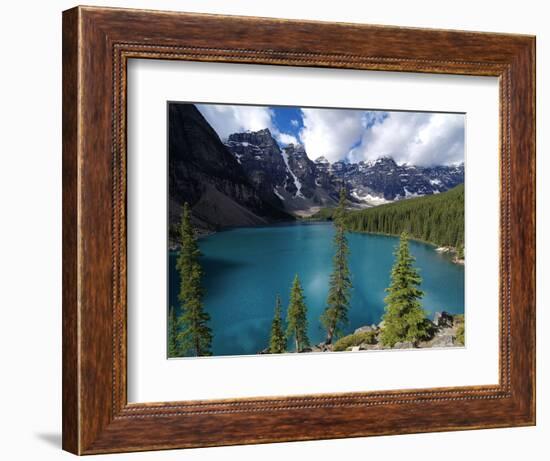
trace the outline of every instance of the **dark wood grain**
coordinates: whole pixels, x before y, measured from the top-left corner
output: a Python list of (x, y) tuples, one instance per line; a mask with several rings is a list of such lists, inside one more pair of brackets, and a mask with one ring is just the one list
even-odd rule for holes
[(78, 69), (78, 10), (70, 10), (64, 14), (63, 20), (62, 71), (62, 103), (63, 107), (62, 124), (62, 180), (63, 184), (62, 217), (62, 284), (63, 288), (62, 299), (62, 395), (63, 407), (62, 430), (63, 448), (74, 453), (80, 452), (78, 436), (80, 428), (78, 407), (79, 395), (78, 366), (78, 298), (77, 291), (78, 281), (77, 214), (78, 162)]
[[(535, 423), (535, 81), (535, 38), (526, 36), (238, 17), (81, 7), (63, 13), (63, 449), (80, 454), (236, 444), (529, 425)], [(127, 404), (126, 390), (126, 62), (132, 58), (165, 59), (439, 73), (500, 76), (501, 243), (500, 278), (500, 380), (499, 385), (437, 389), (206, 401)]]

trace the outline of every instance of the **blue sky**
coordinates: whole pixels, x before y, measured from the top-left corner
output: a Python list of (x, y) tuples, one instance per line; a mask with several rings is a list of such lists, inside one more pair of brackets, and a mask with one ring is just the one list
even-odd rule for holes
[(226, 139), (231, 133), (249, 130), (253, 131), (268, 128), (281, 146), (291, 143), (303, 144), (310, 159), (314, 160), (320, 156), (325, 156), (331, 162), (342, 160), (352, 162), (371, 160), (388, 155), (393, 157), (400, 164), (428, 165), (455, 164), (464, 161), (464, 134), (465, 115), (459, 114), (362, 110), (352, 109), (312, 108), (269, 106), (222, 105), (214, 104), (196, 104), (198, 108), (222, 139)]
[(303, 127), (303, 122), (300, 108), (293, 107), (270, 107), (270, 110), (274, 113), (273, 117), (274, 123), (281, 132), (290, 134), (298, 140), (299, 138), (300, 131)]

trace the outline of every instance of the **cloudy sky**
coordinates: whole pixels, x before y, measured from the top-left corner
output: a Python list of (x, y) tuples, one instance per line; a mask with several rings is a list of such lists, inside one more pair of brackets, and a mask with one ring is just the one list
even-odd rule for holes
[(331, 163), (341, 159), (353, 162), (364, 160), (373, 160), (382, 156), (392, 156), (398, 164), (407, 163), (417, 165), (444, 165), (464, 162), (464, 124), (465, 118), (463, 114), (455, 114), (336, 109), (200, 104), (196, 104), (198, 108), (222, 139), (226, 139), (229, 134), (248, 130), (255, 131), (268, 127), (281, 146), (291, 143), (299, 143), (303, 144), (310, 159), (314, 160), (320, 156), (325, 156)]

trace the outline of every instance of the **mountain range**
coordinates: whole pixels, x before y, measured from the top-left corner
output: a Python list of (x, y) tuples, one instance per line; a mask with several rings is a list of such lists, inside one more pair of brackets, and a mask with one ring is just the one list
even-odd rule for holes
[(383, 156), (375, 160), (352, 163), (341, 161), (331, 163), (323, 156), (311, 161), (303, 145), (291, 144), (281, 147), (268, 129), (230, 134), (224, 142), (193, 104), (170, 103), (169, 108), (169, 211), (170, 234), (173, 234), (181, 213), (182, 204), (186, 201), (191, 204), (193, 223), (199, 231), (212, 231), (225, 227), (256, 225), (295, 219), (295, 216), (308, 216), (319, 210), (336, 204), (340, 187), (345, 185), (351, 205), (358, 208), (366, 208), (407, 198), (435, 194), (446, 191), (464, 182), (464, 164), (432, 166), (398, 165), (391, 157)]

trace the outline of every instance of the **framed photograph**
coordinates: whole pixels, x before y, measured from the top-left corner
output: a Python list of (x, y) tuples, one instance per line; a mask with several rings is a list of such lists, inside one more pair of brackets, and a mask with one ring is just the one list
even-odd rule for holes
[(63, 449), (78, 454), (86, 454), (533, 425), (535, 414), (535, 38), (526, 36), (88, 7), (79, 7), (63, 12)]

